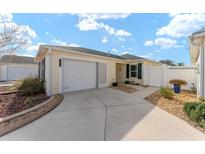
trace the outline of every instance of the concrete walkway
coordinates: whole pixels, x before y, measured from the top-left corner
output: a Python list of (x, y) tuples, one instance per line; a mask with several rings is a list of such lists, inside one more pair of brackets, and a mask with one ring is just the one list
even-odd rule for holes
[(46, 115), (30, 124), (11, 133), (0, 138), (0, 140), (205, 140), (205, 135), (185, 122), (153, 105), (134, 95), (126, 93), (110, 88), (102, 88), (104, 89), (99, 89), (75, 92), (70, 93), (66, 93), (63, 102), (55, 109)]

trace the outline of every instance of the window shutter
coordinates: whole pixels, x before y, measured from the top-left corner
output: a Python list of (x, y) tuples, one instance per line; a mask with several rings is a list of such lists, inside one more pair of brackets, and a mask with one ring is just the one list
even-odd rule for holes
[(142, 79), (142, 63), (138, 63), (138, 79)]
[(129, 79), (129, 64), (126, 64), (126, 78)]

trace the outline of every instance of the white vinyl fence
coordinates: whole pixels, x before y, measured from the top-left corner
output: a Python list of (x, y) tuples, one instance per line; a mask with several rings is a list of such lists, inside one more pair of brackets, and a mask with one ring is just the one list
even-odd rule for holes
[(171, 87), (172, 85), (169, 84), (169, 81), (173, 79), (180, 79), (185, 80), (188, 84), (184, 86), (182, 86), (182, 89), (186, 90), (190, 90), (190, 89), (192, 86), (192, 84), (197, 85), (197, 76), (196, 69), (195, 67), (181, 66), (174, 66), (162, 65), (160, 66), (148, 66), (144, 68), (144, 84), (151, 86), (155, 86), (158, 87), (163, 86), (167, 86)]

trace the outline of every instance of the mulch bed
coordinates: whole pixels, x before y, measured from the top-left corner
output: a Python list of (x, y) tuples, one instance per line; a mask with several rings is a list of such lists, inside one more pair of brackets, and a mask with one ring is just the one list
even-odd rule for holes
[(39, 118), (53, 109), (58, 105), (60, 104), (63, 98), (63, 95), (61, 95), (57, 94), (59, 95), (54, 95), (52, 96), (46, 101), (41, 104), (38, 105), (38, 106), (31, 108), (30, 108), (29, 112), (28, 110), (24, 113), (21, 112), (20, 114), (13, 117), (11, 117), (5, 121), (0, 122), (0, 137), (12, 131), (24, 126), (25, 125), (32, 122), (37, 119)]
[(193, 93), (189, 91), (183, 91), (179, 94), (174, 94), (173, 99), (167, 99), (163, 97), (160, 95), (160, 91), (158, 91), (145, 98), (145, 100), (146, 100), (151, 103), (157, 106), (173, 115), (178, 117), (183, 120), (187, 122), (194, 127), (199, 129), (200, 130), (204, 133), (205, 133), (205, 128), (202, 128), (188, 118), (183, 110), (183, 109), (185, 102), (193, 102), (197, 101), (197, 99), (196, 94)]
[[(8, 94), (0, 94), (0, 118), (2, 118), (22, 111), (32, 107), (41, 103), (48, 99), (48, 98), (45, 93), (43, 93), (30, 97), (31, 98), (20, 95), (20, 93), (10, 93)], [(4, 87), (0, 87), (2, 91)]]
[(128, 85), (119, 85), (117, 86), (112, 88), (119, 90), (124, 91), (122, 92), (133, 93), (137, 91), (137, 89), (132, 86)]

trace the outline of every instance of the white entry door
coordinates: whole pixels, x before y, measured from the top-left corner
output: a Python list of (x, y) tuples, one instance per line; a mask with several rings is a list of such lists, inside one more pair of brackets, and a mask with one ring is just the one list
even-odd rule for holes
[(63, 59), (62, 72), (62, 88), (63, 92), (74, 91), (87, 89), (96, 88), (96, 82), (97, 84), (96, 77), (96, 63), (94, 62), (85, 61), (77, 60)]

